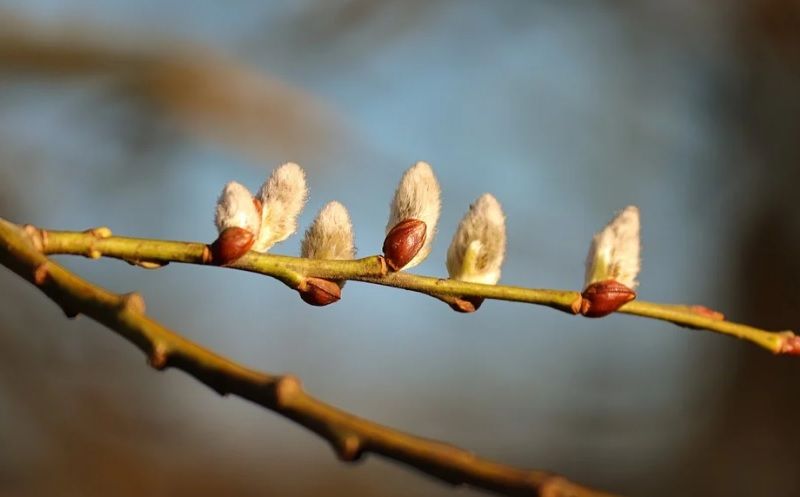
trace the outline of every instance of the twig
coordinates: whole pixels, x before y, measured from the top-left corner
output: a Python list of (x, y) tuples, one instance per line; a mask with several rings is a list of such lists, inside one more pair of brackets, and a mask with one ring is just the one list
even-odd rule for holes
[[(84, 314), (108, 327), (134, 344), (146, 354), (151, 366), (159, 370), (172, 367), (185, 371), (220, 394), (234, 394), (274, 411), (304, 426), (329, 442), (340, 459), (354, 462), (368, 451), (401, 462), (452, 484), (470, 485), (507, 495), (527, 495), (547, 497), (612, 497), (607, 493), (593, 490), (546, 471), (519, 469), (479, 458), (469, 452), (451, 445), (406, 434), (350, 414), (316, 399), (304, 391), (299, 379), (291, 375), (280, 376), (261, 373), (237, 364), (186, 339), (145, 315), (144, 299), (137, 293), (120, 295), (109, 292), (73, 274), (46, 257), (41, 251), (44, 246), (58, 247), (57, 239), (70, 246), (69, 239), (82, 245), (86, 254), (94, 257), (106, 250), (128, 248), (127, 257), (140, 261), (166, 262), (166, 257), (183, 262), (201, 261), (204, 251), (202, 245), (111, 237), (108, 229), (97, 229), (84, 233), (49, 234), (30, 228), (23, 229), (0, 218), (0, 262), (36, 286), (55, 302), (71, 317)], [(350, 263), (329, 264), (319, 271), (324, 276), (346, 273), (350, 266), (369, 268), (376, 262), (374, 258)], [(268, 269), (291, 258), (270, 257), (257, 259), (262, 269)], [(308, 268), (311, 261), (296, 260), (293, 269)], [(150, 251), (157, 249), (161, 257), (149, 257)]]
[[(314, 260), (278, 255), (250, 252), (228, 267), (236, 269), (264, 274), (278, 279), (294, 288), (303, 277), (314, 277), (341, 280), (354, 280), (413, 291), (437, 297), (475, 297), (528, 303), (546, 306), (574, 315), (580, 306), (580, 292), (548, 289), (537, 289), (500, 285), (486, 285), (410, 274), (403, 272), (387, 274), (380, 255), (351, 261)], [(27, 230), (45, 254), (64, 254), (81, 255), (93, 258), (106, 257), (116, 258), (147, 267), (159, 267), (170, 262), (209, 264), (208, 248), (205, 244), (193, 242), (164, 241), (113, 236), (106, 227), (82, 232), (62, 231), (47, 231), (28, 226)], [(618, 312), (666, 321), (683, 327), (710, 331), (746, 340), (777, 354), (800, 355), (800, 338), (791, 331), (773, 332), (724, 320), (722, 315), (701, 306), (692, 306), (661, 304), (636, 300), (621, 307)]]

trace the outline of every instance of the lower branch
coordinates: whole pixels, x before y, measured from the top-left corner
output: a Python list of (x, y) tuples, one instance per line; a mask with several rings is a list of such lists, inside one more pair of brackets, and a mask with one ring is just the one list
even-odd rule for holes
[[(593, 490), (546, 471), (519, 469), (479, 458), (471, 453), (451, 445), (403, 433), (342, 411), (311, 396), (303, 390), (300, 380), (291, 375), (276, 376), (255, 371), (235, 363), (182, 337), (146, 315), (144, 300), (136, 293), (117, 295), (92, 284), (68, 271), (41, 253), (44, 232), (31, 243), (31, 229), (26, 233), (17, 226), (0, 219), (0, 263), (35, 285), (63, 309), (68, 316), (83, 314), (101, 323), (133, 343), (147, 355), (150, 364), (158, 370), (173, 367), (184, 371), (222, 395), (234, 394), (274, 411), (304, 426), (328, 441), (342, 460), (353, 461), (370, 452), (398, 461), (452, 484), (469, 485), (507, 495), (554, 497), (611, 497), (611, 494)], [(202, 262), (203, 245), (128, 239), (112, 239), (106, 230), (94, 230), (83, 234), (66, 234), (80, 239), (117, 242), (123, 245), (137, 244), (140, 249), (156, 246), (168, 255), (159, 257), (129, 254), (125, 259), (152, 264), (166, 263), (166, 258), (183, 262)], [(108, 249), (106, 245), (93, 247), (91, 243), (84, 246), (87, 255), (94, 256)], [(271, 256), (260, 262), (271, 265), (290, 259)], [(370, 266), (370, 259), (340, 263)], [(293, 270), (302, 267), (305, 262), (296, 260)]]

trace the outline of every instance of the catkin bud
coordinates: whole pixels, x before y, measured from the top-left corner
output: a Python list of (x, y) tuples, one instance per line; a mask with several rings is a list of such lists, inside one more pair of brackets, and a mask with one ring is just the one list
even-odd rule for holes
[(602, 230), (594, 236), (586, 261), (585, 286), (605, 280), (614, 280), (634, 290), (638, 284), (636, 278), (640, 270), (640, 224), (639, 211), (636, 206), (628, 206), (618, 213), (614, 219)]
[(222, 265), (235, 261), (250, 250), (260, 229), (261, 217), (259, 210), (259, 203), (253, 197), (247, 188), (237, 182), (230, 182), (224, 188), (218, 199), (215, 214), (215, 224), (219, 233), (218, 237), (211, 246), (212, 263)]
[(274, 170), (269, 178), (262, 186), (258, 194), (258, 198), (262, 205), (261, 228), (252, 250), (265, 252), (275, 244), (286, 239), (297, 230), (297, 218), (305, 204), (308, 195), (304, 171), (300, 166), (294, 163), (286, 163)]
[(353, 259), (355, 255), (354, 236), (351, 221), (347, 210), (340, 202), (332, 201), (324, 206), (305, 233), (301, 246), (301, 256), (306, 258), (321, 259)]
[[(301, 257), (317, 259), (353, 259), (355, 255), (354, 236), (349, 214), (344, 206), (338, 202), (332, 201), (325, 205), (305, 233), (301, 246)], [(345, 280), (330, 281), (317, 278), (308, 278), (299, 290), (302, 299), (311, 305), (322, 306), (338, 301), (341, 295), (340, 290), (345, 285)]]
[(394, 271), (410, 268), (422, 262), (429, 254), (440, 212), (440, 186), (431, 168), (426, 162), (418, 162), (406, 171), (399, 184), (390, 207), (390, 215), (386, 230), (387, 235), (384, 242), (384, 254), (388, 267)]
[(614, 219), (594, 237), (586, 261), (585, 285), (580, 308), (581, 314), (588, 317), (601, 317), (616, 311), (623, 305), (636, 297), (635, 289), (638, 284), (636, 278), (640, 269), (640, 226), (639, 211), (636, 206), (628, 206), (618, 213)]
[(229, 182), (225, 186), (218, 199), (216, 207), (215, 218), (215, 224), (220, 234), (224, 229), (234, 227), (246, 229), (255, 235), (259, 231), (261, 223), (261, 217), (256, 204), (252, 195), (248, 189), (239, 183), (235, 182)]
[(499, 281), (505, 252), (506, 242), (505, 217), (498, 201), (492, 195), (487, 193), (478, 198), (470, 207), (468, 211), (461, 221), (448, 250), (446, 264), (450, 278), (474, 283), (495, 284)]

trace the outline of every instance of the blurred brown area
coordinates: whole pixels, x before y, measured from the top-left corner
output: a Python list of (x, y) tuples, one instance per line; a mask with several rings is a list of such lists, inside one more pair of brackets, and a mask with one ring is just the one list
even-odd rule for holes
[[(740, 255), (731, 269), (734, 278), (719, 291), (731, 294), (738, 317), (747, 322), (758, 322), (773, 330), (800, 323), (800, 294), (795, 290), (800, 277), (800, 216), (796, 208), (797, 188), (800, 183), (800, 80), (800, 4), (791, 0), (769, 0), (748, 3), (739, 22), (737, 39), (739, 46), (738, 85), (731, 85), (728, 97), (732, 102), (729, 119), (742, 144), (740, 149), (734, 150), (720, 175), (746, 175), (755, 182), (754, 197), (746, 200), (749, 207), (739, 223), (741, 228), (734, 248)], [(731, 377), (721, 401), (723, 417), (692, 445), (678, 473), (683, 476), (678, 493), (692, 495), (800, 495), (800, 476), (798, 454), (800, 431), (797, 415), (800, 410), (800, 368), (790, 359), (769, 357), (742, 346), (731, 369)], [(744, 150), (757, 164), (745, 166), (735, 155)]]
[(126, 100), (140, 107), (152, 128), (154, 119), (162, 118), (188, 134), (216, 141), (259, 162), (270, 163), (280, 157), (307, 150), (306, 159), (313, 160), (332, 153), (332, 147), (348, 138), (345, 122), (320, 100), (309, 93), (205, 46), (171, 40), (161, 35), (130, 40), (109, 31), (81, 25), (48, 28), (44, 25), (35, 25), (6, 12), (0, 19), (0, 70), (7, 74), (43, 76), (51, 78), (83, 78), (89, 81), (104, 80), (112, 98)]
[[(600, 201), (618, 206), (619, 183), (663, 200), (644, 211), (646, 223), (662, 210), (682, 222), (676, 203), (711, 215), (705, 241), (723, 239), (722, 270), (689, 275), (699, 288), (675, 286), (736, 319), (772, 329), (799, 328), (800, 298), (794, 288), (800, 276), (800, 215), (795, 207), (800, 169), (800, 5), (790, 0), (751, 1), (705, 9), (694, 2), (580, 5), (520, 2), (480, 7), (452, 2), (355, 1), (311, 2), (285, 15), (287, 29), (271, 31), (269, 11), (233, 50), (155, 29), (120, 33), (95, 21), (40, 24), (6, 10), (0, 17), (0, 215), (22, 222), (45, 222), (64, 229), (113, 220), (117, 233), (167, 237), (204, 236), (210, 221), (189, 223), (232, 175), (262, 178), (253, 166), (295, 159), (331, 180), (310, 174), (312, 186), (369, 200), (353, 216), (367, 225), (375, 205), (372, 191), (394, 187), (374, 157), (393, 159), (390, 148), (403, 148), (402, 165), (430, 140), (442, 149), (467, 150), (470, 143), (487, 141), (486, 164), (507, 182), (504, 206), (522, 205), (524, 216), (511, 217), (512, 255), (535, 276), (566, 272), (573, 262), (523, 259), (548, 245), (536, 228), (548, 218), (557, 252), (572, 256), (557, 238)], [(443, 315), (437, 304), (354, 285), (332, 314), (310, 314), (276, 286), (187, 267), (149, 273), (106, 262), (64, 260), (80, 273), (118, 291), (142, 289), (155, 316), (201, 342), (256, 367), (297, 373), (324, 399), (393, 426), (475, 449), (479, 454), (522, 466), (541, 466), (626, 495), (800, 496), (800, 429), (796, 420), (800, 368), (794, 360), (773, 357), (747, 344), (637, 321), (584, 324), (506, 305), (486, 306), (470, 322)], [(9, 496), (170, 495), (480, 495), (472, 490), (457, 490), (375, 457), (353, 468), (338, 462), (325, 444), (286, 421), (238, 400), (221, 398), (177, 372), (153, 373), (127, 344), (85, 319), (71, 321), (13, 275), (0, 270), (0, 494)], [(672, 139), (644, 141), (641, 129), (654, 129), (658, 137), (677, 134), (664, 117), (647, 122), (640, 104), (677, 97), (632, 85), (619, 114), (594, 116), (567, 96), (585, 91), (578, 75), (552, 87), (510, 70), (543, 51), (553, 65), (564, 62), (560, 47), (546, 47), (544, 34), (559, 27), (541, 20), (563, 11), (567, 32), (599, 33), (600, 49), (575, 36), (577, 50), (591, 53), (575, 64), (596, 62), (605, 83), (630, 64), (635, 72), (659, 66), (666, 45), (686, 58), (706, 50), (724, 58), (719, 72), (707, 75), (717, 147), (691, 173), (696, 189), (680, 183), (679, 162), (667, 171), (637, 163), (638, 153)], [(358, 108), (362, 133), (378, 127), (372, 107), (417, 80), (433, 80), (435, 96), (408, 111), (421, 133), (377, 143), (353, 134), (333, 95), (344, 99), (353, 80), (328, 70), (336, 63), (388, 92)], [(412, 56), (446, 67), (463, 60), (497, 79), (493, 94), (468, 93), (464, 114), (437, 113), (438, 105), (472, 83), (459, 72), (450, 80), (430, 69), (404, 72), (399, 84), (390, 78), (404, 40), (420, 38)], [(539, 111), (545, 130), (565, 130), (563, 158), (542, 165), (524, 148), (506, 156), (510, 135), (541, 146), (553, 135), (530, 133)], [(80, 93), (48, 135), (40, 120), (18, 119), (62, 91)], [(240, 46), (270, 53), (286, 72), (332, 81), (325, 97), (266, 67)], [(451, 198), (474, 186), (465, 179), (484, 172), (456, 154), (455, 165), (441, 172)], [(598, 163), (596, 177), (580, 162), (570, 165), (569, 153), (592, 155), (605, 146), (635, 158), (625, 163)], [(484, 136), (479, 124), (502, 101), (517, 111), (496, 136)], [(554, 183), (563, 174), (567, 187), (525, 188), (535, 167)], [(664, 274), (690, 272), (689, 264), (673, 267), (647, 255), (644, 264)], [(670, 375), (650, 384), (636, 383), (661, 361)], [(380, 122), (402, 119), (401, 109), (379, 107)], [(613, 51), (623, 46), (634, 38), (633, 63)], [(493, 52), (493, 39), (511, 37), (509, 52)], [(663, 239), (681, 238), (677, 231), (644, 245), (651, 255)], [(18, 128), (53, 141), (18, 140)], [(75, 138), (83, 126), (91, 138), (73, 145), (58, 142)], [(468, 118), (477, 123), (457, 137), (457, 125)], [(602, 145), (580, 140), (585, 125)], [(436, 44), (445, 44), (446, 61), (433, 59)], [(631, 25), (636, 36), (629, 39), (613, 30)], [(480, 27), (495, 15), (502, 21), (483, 32)], [(125, 142), (121, 149), (105, 150), (114, 139)], [(719, 31), (705, 32), (704, 14)], [(586, 99), (604, 99), (603, 85)], [(659, 402), (652, 392), (672, 392)]]

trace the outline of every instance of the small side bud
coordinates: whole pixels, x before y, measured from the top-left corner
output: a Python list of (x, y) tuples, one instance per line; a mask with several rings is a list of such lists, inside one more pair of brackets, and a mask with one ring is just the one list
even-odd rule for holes
[(716, 310), (707, 307), (702, 305), (692, 305), (688, 308), (696, 314), (712, 319), (717, 320), (724, 320), (725, 318), (724, 314)]
[(347, 210), (340, 202), (332, 201), (324, 206), (305, 233), (301, 246), (301, 257), (317, 259), (332, 259), (336, 260), (353, 259), (355, 255), (354, 235), (351, 221)]
[(505, 217), (499, 202), (492, 195), (487, 193), (478, 198), (470, 207), (468, 211), (461, 221), (448, 250), (446, 264), (450, 278), (474, 283), (495, 284), (499, 281), (506, 245)]
[(339, 286), (336, 282), (319, 278), (310, 277), (305, 280), (298, 289), (301, 299), (307, 303), (314, 306), (324, 306), (337, 302), (341, 297), (341, 290)]
[(456, 311), (462, 313), (471, 313), (477, 311), (483, 303), (484, 298), (480, 297), (458, 297), (447, 303), (451, 308)]
[[(390, 255), (385, 253), (390, 269), (396, 271), (413, 267), (419, 264), (429, 255), (440, 213), (441, 203), (441, 191), (437, 180), (430, 166), (424, 162), (418, 162), (405, 172), (395, 192), (390, 208), (390, 214), (386, 229), (387, 236), (384, 242), (384, 250), (389, 247), (390, 251), (400, 249), (400, 253)], [(406, 241), (398, 239), (404, 232), (414, 238)], [(402, 223), (412, 222), (411, 226)]]
[(636, 298), (636, 293), (630, 288), (614, 280), (607, 280), (590, 284), (581, 294), (582, 300), (581, 299), (580, 313), (585, 316), (594, 318), (602, 317), (617, 311), (622, 305)]
[(594, 236), (586, 261), (585, 286), (607, 280), (615, 280), (633, 291), (638, 285), (636, 279), (640, 270), (640, 224), (639, 211), (636, 206), (628, 206), (618, 213), (612, 221), (602, 230)]
[(223, 230), (215, 241), (210, 245), (211, 259), (211, 263), (217, 265), (224, 265), (232, 263), (241, 257), (249, 251), (253, 245), (255, 240), (254, 234), (245, 229), (237, 227), (231, 227)]
[(275, 244), (284, 240), (293, 234), (297, 229), (297, 219), (306, 202), (308, 194), (304, 170), (296, 163), (286, 163), (274, 170), (268, 179), (262, 186), (257, 196), (262, 208), (261, 223), (261, 229), (252, 249), (261, 252), (265, 252)]
[(392, 271), (398, 271), (403, 268), (410, 266), (410, 262), (418, 255), (425, 243), (427, 236), (427, 228), (426, 223), (417, 219), (406, 219), (393, 227), (388, 233), (384, 241), (383, 248), (384, 257), (388, 268)]

